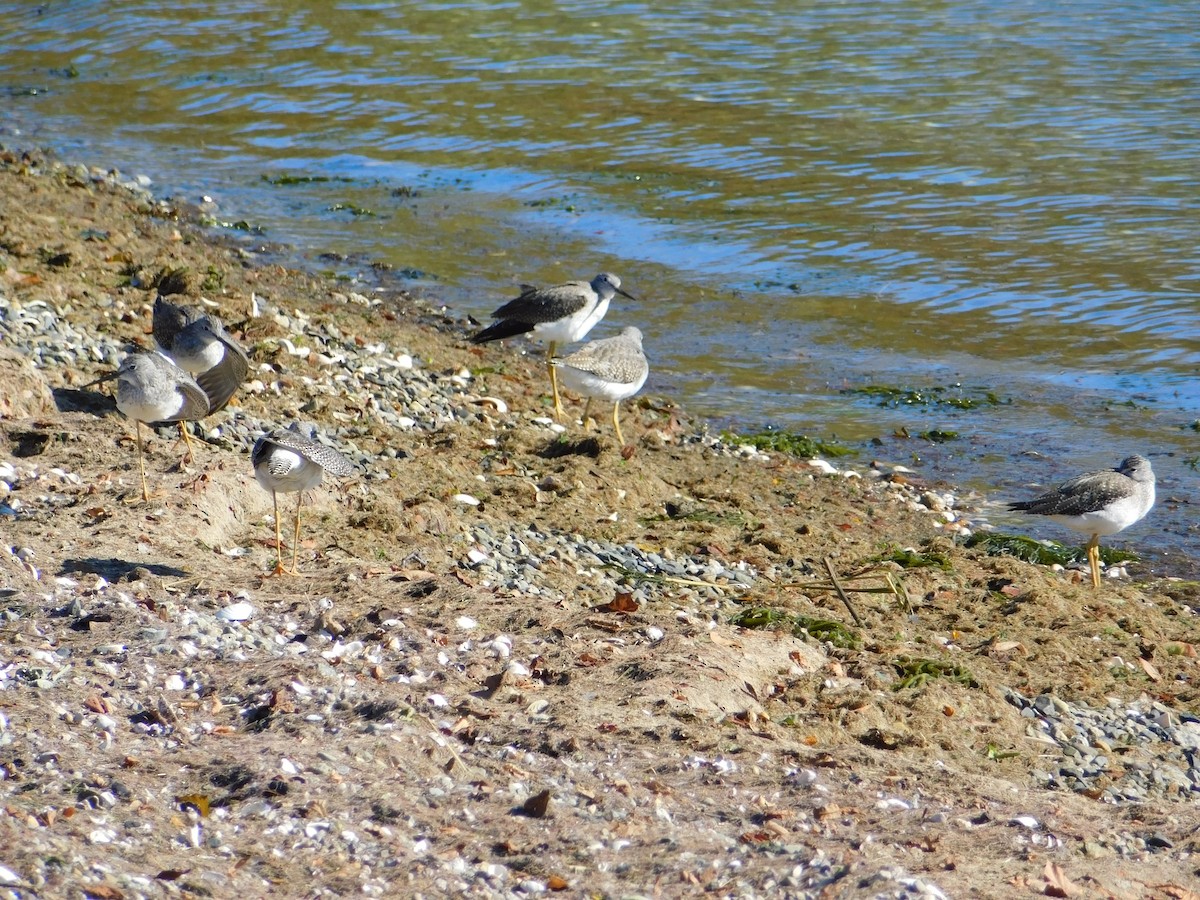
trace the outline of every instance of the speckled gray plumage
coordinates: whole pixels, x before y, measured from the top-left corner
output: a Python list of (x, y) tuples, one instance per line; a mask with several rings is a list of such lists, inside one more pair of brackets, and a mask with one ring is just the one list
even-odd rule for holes
[(592, 374), (612, 384), (632, 384), (644, 378), (648, 371), (648, 363), (642, 348), (642, 333), (636, 327), (628, 326), (616, 336), (590, 342), (571, 354), (553, 360), (553, 364), (560, 367), (567, 367)]
[(1119, 501), (1142, 494), (1152, 498), (1155, 478), (1151, 465), (1144, 457), (1135, 455), (1127, 458), (1116, 468), (1089, 472), (1066, 481), (1058, 487), (1031, 500), (1009, 503), (1009, 509), (1047, 516), (1079, 516), (1100, 511)]
[[(223, 409), (246, 378), (249, 371), (249, 360), (243, 348), (228, 332), (219, 318), (195, 306), (174, 304), (160, 297), (155, 301), (152, 328), (155, 339), (159, 346), (183, 368), (193, 374), (197, 382), (209, 399), (209, 414)], [(210, 366), (204, 358), (211, 355), (214, 344), (221, 348), (219, 361)]]
[(302, 433), (295, 427), (277, 429), (257, 440), (252, 452), (252, 462), (256, 470), (260, 465), (268, 464), (273, 448), (278, 447), (291, 451), (318, 465), (333, 476), (342, 477), (352, 474), (354, 467), (350, 461), (336, 450)]

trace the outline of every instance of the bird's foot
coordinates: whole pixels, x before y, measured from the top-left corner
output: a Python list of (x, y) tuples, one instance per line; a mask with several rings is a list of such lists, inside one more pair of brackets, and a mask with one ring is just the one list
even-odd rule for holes
[(139, 506), (162, 499), (164, 495), (160, 491), (142, 492), (138, 491), (129, 493), (122, 497), (120, 502), (126, 506)]

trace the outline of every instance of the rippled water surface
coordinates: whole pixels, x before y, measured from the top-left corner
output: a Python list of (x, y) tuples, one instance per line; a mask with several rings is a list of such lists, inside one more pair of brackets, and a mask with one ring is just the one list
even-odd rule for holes
[[(1085, 1), (1069, 4), (964, 2), (800, 3), (784, 0), (666, 3), (525, 0), (385, 3), (204, 0), (190, 3), (0, 2), (0, 138), (57, 147), (64, 156), (149, 174), (163, 192), (213, 195), (225, 217), (263, 225), (269, 237), (428, 273), (420, 283), (482, 319), (521, 282), (552, 282), (614, 270), (643, 302), (614, 307), (604, 328), (636, 323), (646, 332), (655, 389), (680, 395), (690, 409), (751, 429), (768, 423), (819, 436), (884, 442), (865, 454), (927, 463), (930, 473), (1008, 496), (1136, 451), (1151, 454), (1167, 499), (1129, 538), (1174, 554), (1195, 548), (1194, 499), (1200, 416), (1200, 39), (1194, 3)], [(961, 384), (1013, 402), (968, 412), (941, 405), (892, 408), (846, 390), (881, 384), (924, 390)], [(946, 445), (893, 436), (899, 430), (960, 432)], [(299, 184), (271, 183), (286, 175), (330, 179)]]

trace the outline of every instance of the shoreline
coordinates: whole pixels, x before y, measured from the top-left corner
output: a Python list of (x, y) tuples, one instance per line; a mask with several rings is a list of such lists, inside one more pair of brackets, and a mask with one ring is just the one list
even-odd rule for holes
[[(217, 214), (216, 207), (177, 198), (158, 198), (151, 189), (148, 176), (120, 174), (112, 183), (136, 192), (145, 201), (169, 206), (181, 220), (201, 230), (206, 241), (323, 278), (344, 281), (358, 293), (368, 293), (403, 305), (427, 323), (455, 323), (463, 335), (483, 325), (470, 314), (446, 304), (428, 284), (414, 286), (403, 277), (393, 275), (390, 264), (368, 257), (326, 253), (321, 248), (268, 240), (256, 225), (245, 221), (231, 222)], [(948, 529), (969, 538), (971, 530), (995, 528), (1051, 545), (1052, 554), (1082, 544), (1086, 537), (1044, 520), (1026, 519), (993, 525), (986, 509), (1003, 507), (1004, 501), (994, 499), (1003, 491), (994, 482), (985, 487), (966, 487), (961, 478), (946, 477), (934, 471), (954, 467), (947, 461), (949, 445), (932, 442), (922, 448), (899, 445), (886, 447), (884, 456), (873, 455), (869, 440), (864, 438), (845, 445), (854, 453), (849, 469), (876, 477), (889, 476), (893, 470), (921, 485), (938, 491), (966, 529)], [(1186, 539), (1178, 530), (1174, 538), (1155, 537), (1137, 523), (1133, 536), (1119, 535), (1117, 544), (1133, 555), (1135, 581), (1150, 581), (1160, 578), (1200, 579), (1200, 567), (1186, 551)], [(826, 439), (783, 430), (768, 421), (761, 432), (736, 432), (736, 425), (728, 430), (743, 440), (733, 441), (733, 448), (766, 437), (796, 438), (811, 445), (840, 444), (836, 435)], [(1011, 494), (1008, 499), (1022, 499), (1076, 474), (1070, 470), (1054, 475), (1045, 472), (1047, 480)], [(666, 400), (695, 427), (711, 433), (720, 419), (682, 411), (673, 397)], [(90, 178), (118, 171), (54, 159), (50, 151), (40, 150), (54, 165), (87, 170)], [(926, 456), (915, 470), (899, 462), (906, 454)], [(354, 275), (334, 274), (321, 264), (350, 265)], [(519, 341), (513, 343), (523, 358), (540, 346)], [(1160, 510), (1169, 502), (1160, 479)], [(1119, 462), (1115, 456), (1107, 463), (1097, 463), (1098, 468)], [(936, 513), (946, 504), (937, 499)], [(816, 452), (814, 458), (831, 458)]]
[[(1200, 777), (1184, 752), (1196, 725), (1196, 585), (1113, 581), (1096, 592), (1050, 570), (964, 548), (933, 527), (937, 505), (901, 480), (834, 477), (798, 458), (726, 448), (668, 404), (633, 400), (622, 409), (635, 454), (623, 460), (608, 433), (561, 432), (543, 416), (539, 361), (506, 348), (464, 346), (462, 320), (395, 295), (395, 308), (337, 281), (255, 260), (169, 215), (170, 205), (66, 168), (34, 175), (5, 153), (0, 167), (3, 237), (5, 319), (26, 349), (40, 348), (24, 409), (0, 420), (0, 477), (12, 549), (0, 557), (0, 583), (10, 604), (2, 741), (35, 766), (7, 767), (9, 870), (33, 889), (100, 884), (145, 897), (206, 885), (211, 893), (270, 893), (302, 877), (317, 897), (339, 893), (622, 893), (662, 886), (669, 896), (706, 885), (736, 896), (813, 896), (835, 884), (872, 896), (924, 888), (981, 897), (1018, 878), (1034, 887), (1052, 864), (1084, 886), (1167, 885), (1194, 859)], [(78, 389), (148, 331), (149, 292), (136, 284), (164, 266), (184, 265), (250, 349), (254, 369), (237, 405), (213, 418), (196, 467), (176, 471), (167, 440), (151, 437), (147, 466), (162, 494), (149, 508), (122, 502), (137, 480), (132, 448), (117, 440), (125, 423), (99, 396)], [(255, 485), (243, 454), (258, 433), (297, 414), (314, 420), (363, 470), (357, 480), (316, 490), (301, 543), (303, 579), (266, 579), (273, 547), (268, 496)], [(902, 590), (852, 595), (864, 625), (850, 626), (823, 562), (829, 559), (841, 586)], [(62, 712), (48, 726), (33, 725), (47, 702)], [(49, 855), (70, 860), (64, 875), (45, 863)], [(1142, 826), (1122, 815), (1136, 801)]]

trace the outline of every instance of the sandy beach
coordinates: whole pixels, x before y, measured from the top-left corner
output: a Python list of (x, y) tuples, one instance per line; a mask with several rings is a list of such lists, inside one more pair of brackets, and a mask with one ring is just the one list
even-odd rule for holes
[[(1194, 897), (1200, 883), (1200, 722), (1197, 718), (1200, 584), (1139, 578), (1136, 562), (1094, 591), (1081, 568), (1055, 569), (965, 546), (971, 499), (884, 462), (856, 456), (819, 463), (722, 439), (664, 397), (642, 395), (622, 404), (623, 449), (601, 404), (598, 431), (550, 419), (542, 348), (519, 341), (476, 347), (466, 339), (479, 325), (388, 283), (352, 282), (284, 267), (250, 235), (206, 229), (188, 203), (153, 196), (124, 176), (12, 149), (0, 153), (0, 640), (0, 895), (16, 897), (442, 896), (733, 897)], [(142, 503), (132, 428), (103, 387), (88, 387), (135, 345), (148, 349), (155, 285), (175, 271), (189, 303), (209, 301), (250, 354), (251, 376), (231, 407), (199, 423), (195, 461), (182, 465), (177, 429), (159, 429), (146, 440), (151, 502)], [(248, 451), (259, 434), (295, 420), (311, 422), (356, 465), (356, 474), (313, 490), (304, 509), (298, 577), (268, 577), (276, 558), (271, 499), (255, 482)], [(285, 540), (295, 507), (281, 496)]]

